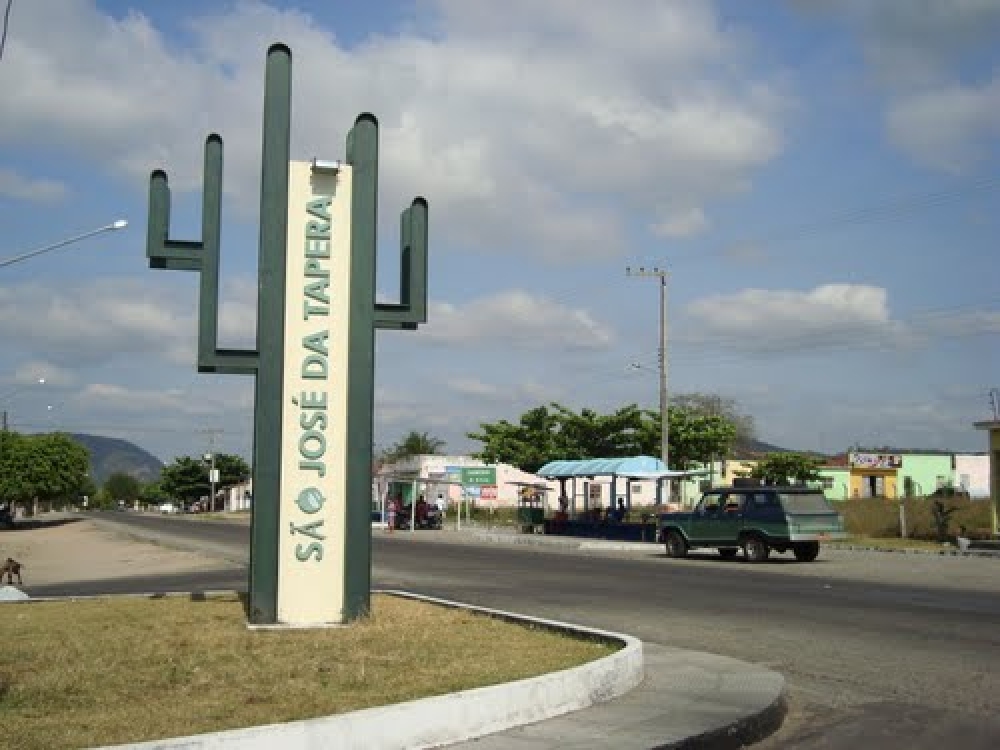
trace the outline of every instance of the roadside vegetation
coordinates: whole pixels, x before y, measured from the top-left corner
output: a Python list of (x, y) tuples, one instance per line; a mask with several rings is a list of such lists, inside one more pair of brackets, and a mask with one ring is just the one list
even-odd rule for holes
[(373, 596), (373, 615), (351, 627), (308, 631), (248, 631), (241, 601), (234, 595), (195, 601), (181, 596), (157, 599), (118, 598), (5, 605), (0, 626), (0, 721), (3, 747), (24, 750), (54, 750), (141, 741), (330, 715), (525, 678), (572, 667), (613, 653), (615, 646), (519, 625), (476, 614), (385, 595)]
[(960, 534), (971, 539), (990, 539), (991, 522), (989, 501), (960, 498), (949, 499), (936, 508), (934, 500), (920, 497), (901, 499), (873, 498), (855, 498), (833, 502), (834, 507), (843, 515), (848, 533), (855, 537), (863, 539), (901, 539), (900, 504), (904, 509), (907, 539), (919, 542), (929, 542), (954, 541), (954, 537)]

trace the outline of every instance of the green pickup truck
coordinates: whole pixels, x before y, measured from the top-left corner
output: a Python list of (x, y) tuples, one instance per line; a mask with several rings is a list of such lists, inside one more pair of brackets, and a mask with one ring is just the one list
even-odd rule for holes
[(677, 558), (684, 557), (691, 548), (715, 548), (723, 558), (735, 557), (741, 548), (748, 562), (762, 562), (768, 558), (772, 550), (781, 553), (791, 550), (798, 561), (811, 562), (818, 557), (821, 541), (845, 538), (843, 519), (819, 490), (803, 487), (746, 486), (717, 488), (706, 491), (692, 512), (671, 512), (658, 515), (659, 539), (665, 544), (667, 556)]

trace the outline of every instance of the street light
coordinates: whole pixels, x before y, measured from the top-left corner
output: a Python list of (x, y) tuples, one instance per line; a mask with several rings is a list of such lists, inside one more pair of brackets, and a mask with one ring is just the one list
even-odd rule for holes
[(123, 229), (127, 226), (128, 222), (124, 219), (120, 219), (111, 223), (93, 230), (28, 252), (5, 259), (0, 260), (0, 267), (4, 267), (68, 245), (101, 233)]

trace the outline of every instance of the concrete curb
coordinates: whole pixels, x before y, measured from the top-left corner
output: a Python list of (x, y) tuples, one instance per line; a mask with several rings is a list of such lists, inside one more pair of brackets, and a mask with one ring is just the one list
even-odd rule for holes
[[(581, 550), (627, 551), (634, 552), (654, 552), (662, 549), (662, 543), (654, 542), (628, 542), (587, 538), (582, 538), (475, 531), (469, 531), (467, 536), (481, 541), (502, 544), (542, 546), (558, 546)], [(908, 554), (965, 557), (985, 557), (1000, 558), (1000, 551), (985, 550), (970, 548), (964, 552), (954, 547), (937, 549), (893, 548), (838, 543), (825, 546), (826, 550), (878, 552), (892, 554)]]
[[(427, 748), (458, 742), (554, 717), (618, 698), (642, 683), (644, 674), (642, 642), (632, 636), (388, 589), (383, 593), (471, 611), (495, 617), (582, 636), (621, 643), (623, 647), (614, 654), (580, 666), (511, 683), (480, 688), (322, 718), (137, 743), (111, 746), (103, 750), (196, 750), (269, 750), (276, 747), (288, 750), (334, 747), (341, 749), (402, 748)], [(440, 719), (447, 716), (446, 727)]]

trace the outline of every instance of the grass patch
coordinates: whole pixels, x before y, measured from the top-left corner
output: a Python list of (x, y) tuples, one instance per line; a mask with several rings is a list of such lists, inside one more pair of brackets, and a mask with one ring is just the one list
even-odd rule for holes
[(13, 750), (51, 750), (133, 742), (329, 715), (530, 677), (578, 665), (614, 652), (614, 645), (515, 624), (472, 613), (384, 595), (372, 596), (373, 614), (348, 628), (307, 631), (247, 631), (242, 604), (235, 595), (198, 601), (182, 597), (155, 599), (123, 598), (4, 605), (0, 635), (0, 723), (4, 747)]

